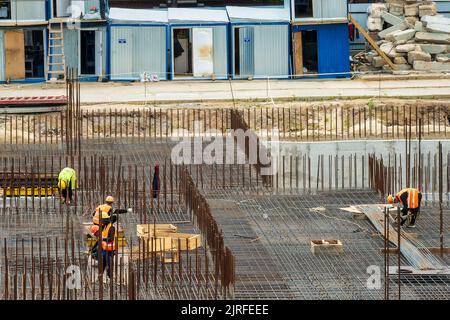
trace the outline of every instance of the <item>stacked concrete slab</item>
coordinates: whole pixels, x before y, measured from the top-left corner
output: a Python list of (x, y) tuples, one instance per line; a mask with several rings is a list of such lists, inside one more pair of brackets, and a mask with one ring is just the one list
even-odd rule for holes
[[(392, 60), (398, 70), (435, 71), (450, 71), (450, 19), (437, 14), (436, 5), (434, 1), (410, 0), (387, 0), (386, 3), (380, 3), (372, 4), (369, 8), (369, 16), (367, 26), (371, 35), (377, 40), (381, 50)], [(371, 51), (366, 54), (366, 61), (370, 62), (373, 68), (380, 68), (389, 69), (385, 61), (375, 51)]]

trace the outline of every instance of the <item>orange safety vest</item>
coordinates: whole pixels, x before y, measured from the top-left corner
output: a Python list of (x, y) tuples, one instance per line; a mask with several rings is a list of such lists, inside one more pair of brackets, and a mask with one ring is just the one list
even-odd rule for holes
[(116, 243), (117, 230), (115, 230), (115, 233), (112, 241), (107, 241), (106, 239), (108, 238), (110, 227), (111, 229), (112, 223), (110, 223), (103, 229), (102, 234), (102, 249), (108, 251), (112, 251), (116, 250)]
[(396, 199), (399, 201), (401, 201), (400, 196), (406, 192), (408, 193), (408, 200), (407, 198), (408, 204), (408, 208), (411, 209), (415, 209), (419, 207), (419, 190), (418, 190), (414, 188), (405, 188), (396, 194)]
[(112, 207), (106, 204), (102, 204), (104, 205), (99, 205), (96, 209), (93, 218), (93, 224), (95, 225), (99, 225), (100, 223), (100, 218), (104, 219), (108, 219), (110, 216), (110, 212), (112, 209)]

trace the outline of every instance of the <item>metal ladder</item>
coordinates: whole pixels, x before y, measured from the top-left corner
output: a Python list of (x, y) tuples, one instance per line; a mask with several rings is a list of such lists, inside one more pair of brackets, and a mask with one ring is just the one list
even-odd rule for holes
[[(49, 34), (49, 43), (47, 65), (46, 79), (51, 82), (60, 81), (65, 81), (66, 77), (66, 70), (64, 48), (64, 41), (63, 22), (53, 23), (50, 21), (48, 26)], [(55, 25), (60, 27), (55, 27)]]

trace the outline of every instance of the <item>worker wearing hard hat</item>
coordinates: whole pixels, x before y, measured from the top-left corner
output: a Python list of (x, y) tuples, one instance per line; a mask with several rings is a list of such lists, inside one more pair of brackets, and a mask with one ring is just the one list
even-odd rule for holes
[(75, 190), (76, 186), (76, 174), (75, 170), (69, 167), (66, 167), (59, 173), (58, 178), (58, 188), (60, 193), (61, 199), (62, 202), (65, 203), (70, 204), (72, 200), (73, 196), (73, 191)]
[(93, 217), (93, 224), (96, 225), (100, 225), (100, 224), (103, 220), (106, 222), (110, 217), (111, 216), (113, 207), (112, 207), (115, 200), (112, 196), (107, 196), (104, 204), (98, 206), (95, 210)]
[(117, 231), (114, 225), (118, 215), (112, 214), (108, 220), (106, 225), (104, 226), (101, 234), (102, 240), (102, 254), (103, 262), (102, 264), (103, 270), (100, 270), (101, 275), (106, 268), (107, 277), (112, 280), (112, 275), (113, 267), (112, 269), (113, 258), (116, 252), (117, 240)]
[(395, 196), (389, 195), (387, 199), (389, 204), (397, 203), (401, 203), (403, 207), (401, 211), (401, 225), (403, 226), (409, 217), (409, 223), (406, 227), (414, 228), (416, 224), (416, 220), (418, 215), (420, 211), (420, 208), (422, 196), (421, 192), (417, 189), (413, 188), (405, 188), (398, 192)]

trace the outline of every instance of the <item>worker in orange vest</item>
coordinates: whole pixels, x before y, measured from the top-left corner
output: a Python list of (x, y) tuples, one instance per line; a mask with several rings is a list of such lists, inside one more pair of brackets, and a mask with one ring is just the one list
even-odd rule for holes
[(101, 220), (109, 218), (111, 216), (113, 207), (112, 207), (115, 200), (112, 196), (107, 196), (104, 204), (98, 206), (95, 210), (93, 217), (93, 224), (96, 225), (100, 225)]
[(401, 211), (401, 224), (403, 227), (409, 216), (409, 223), (407, 227), (411, 228), (415, 228), (416, 220), (418, 215), (420, 211), (420, 208), (422, 196), (421, 192), (417, 189), (413, 188), (405, 188), (398, 192), (395, 196), (389, 195), (387, 199), (389, 204), (397, 203), (401, 203), (403, 207)]
[(110, 280), (112, 277), (112, 272), (113, 268), (112, 265), (114, 256), (116, 252), (117, 240), (117, 231), (114, 225), (117, 219), (117, 215), (111, 215), (102, 231), (102, 255), (103, 261), (102, 265), (103, 269), (99, 271), (102, 275), (106, 268), (107, 275)]

